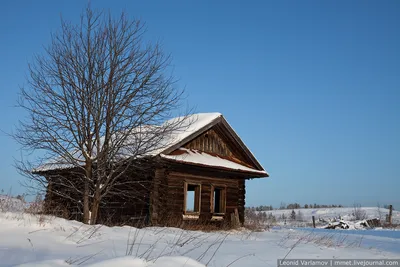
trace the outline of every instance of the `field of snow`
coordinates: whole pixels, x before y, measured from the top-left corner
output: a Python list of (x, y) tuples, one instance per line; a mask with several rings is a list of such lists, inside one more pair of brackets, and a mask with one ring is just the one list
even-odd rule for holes
[[(322, 208), (294, 209), (297, 216), (300, 210), (301, 216), (301, 221), (312, 223), (312, 216), (315, 216), (315, 220), (323, 219), (327, 221), (333, 220), (340, 217), (346, 221), (350, 221), (355, 218), (353, 215), (354, 211), (354, 207), (345, 207), (341, 208)], [(372, 207), (362, 207), (361, 210), (366, 212), (366, 219), (380, 218), (383, 222), (386, 216), (389, 212), (389, 210), (384, 208)], [(283, 213), (289, 219), (292, 210), (287, 210), (282, 210), (262, 211), (266, 213), (274, 215), (277, 219), (281, 218)], [(393, 224), (400, 224), (400, 211), (393, 210), (392, 219)]]
[(277, 227), (264, 232), (252, 232), (247, 230), (210, 232), (190, 231), (173, 228), (152, 227), (143, 229), (138, 229), (130, 227), (108, 227), (100, 225), (92, 226), (84, 225), (75, 221), (69, 221), (58, 218), (18, 213), (0, 213), (0, 266), (115, 266), (184, 266), (188, 267), (211, 266), (276, 266), (276, 260), (284, 258), (333, 258), (337, 259), (356, 258), (372, 258), (377, 259), (400, 258), (400, 238), (394, 235), (379, 236), (364, 235), (362, 231), (348, 234), (335, 230), (328, 232), (309, 230), (296, 230)]

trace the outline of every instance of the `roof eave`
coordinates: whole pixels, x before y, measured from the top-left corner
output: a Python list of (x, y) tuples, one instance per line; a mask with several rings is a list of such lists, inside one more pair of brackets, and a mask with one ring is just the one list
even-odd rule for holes
[(245, 152), (246, 154), (255, 166), (261, 171), (265, 171), (261, 164), (258, 161), (255, 157), (254, 155), (248, 148), (237, 134), (226, 120), (225, 121), (225, 118), (221, 119), (222, 123), (226, 128), (233, 138), (240, 146)]
[(214, 126), (221, 122), (222, 124), (227, 130), (232, 137), (240, 146), (255, 166), (261, 171), (265, 171), (261, 164), (258, 161), (253, 154), (247, 147), (241, 139), (226, 120), (222, 114), (209, 123), (188, 136), (179, 142), (170, 147), (167, 148), (159, 154), (168, 154), (179, 148), (188, 142), (194, 139), (213, 127)]
[(157, 157), (162, 161), (173, 162), (179, 164), (193, 166), (212, 169), (214, 170), (218, 170), (227, 172), (238, 173), (248, 176), (246, 179), (259, 178), (268, 178), (269, 174), (264, 170), (263, 171), (259, 171), (255, 170), (254, 172), (250, 171), (235, 169), (219, 166), (214, 166), (205, 164), (190, 162), (188, 162), (180, 160), (173, 159), (161, 157)]

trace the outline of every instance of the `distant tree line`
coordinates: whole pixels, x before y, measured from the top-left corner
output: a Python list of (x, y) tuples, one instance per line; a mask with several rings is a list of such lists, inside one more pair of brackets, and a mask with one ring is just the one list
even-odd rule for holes
[(339, 204), (340, 205), (331, 204), (333, 205), (320, 205), (315, 203), (313, 204), (309, 204), (311, 205), (306, 204), (305, 203), (304, 208), (341, 208), (344, 206)]
[[(342, 205), (334, 205), (336, 204), (328, 205), (322, 205), (314, 203), (315, 204), (306, 204), (302, 206), (298, 203), (291, 203), (286, 205), (285, 203), (281, 203), (281, 205), (276, 209), (281, 210), (290, 210), (304, 208), (306, 209), (311, 208), (341, 208), (344, 206)], [(247, 207), (248, 210), (255, 211), (270, 211), (275, 209), (271, 206), (273, 205), (259, 205), (261, 206), (251, 207)]]
[(272, 206), (268, 206), (260, 205), (261, 206), (253, 207), (247, 207), (246, 210), (253, 211), (268, 211), (273, 210), (273, 207)]

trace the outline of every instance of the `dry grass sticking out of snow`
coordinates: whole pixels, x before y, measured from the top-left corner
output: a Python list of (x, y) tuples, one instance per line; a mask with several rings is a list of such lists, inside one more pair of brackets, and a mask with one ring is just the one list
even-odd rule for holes
[(291, 258), (400, 258), (400, 251), (396, 251), (396, 247), (400, 247), (400, 239), (370, 237), (343, 235), (329, 235), (284, 229), (255, 232), (244, 229), (212, 232), (191, 231), (174, 228), (152, 227), (141, 229), (126, 226), (122, 227), (108, 227), (100, 225), (90, 226), (77, 222), (46, 216), (43, 220), (34, 215), (21, 213), (0, 213), (0, 266), (34, 266), (38, 267), (51, 266), (153, 266), (225, 266), (276, 266), (276, 259)]
[(0, 194), (0, 212), (9, 212), (7, 211), (16, 212), (20, 212), (24, 211), (27, 205), (25, 202), (20, 199), (9, 196), (11, 195), (6, 195)]

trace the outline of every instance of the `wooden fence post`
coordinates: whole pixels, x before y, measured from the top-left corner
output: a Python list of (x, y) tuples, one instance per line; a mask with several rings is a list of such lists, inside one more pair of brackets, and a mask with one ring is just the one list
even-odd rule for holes
[(316, 217), (312, 216), (313, 226), (313, 228), (316, 228), (315, 222), (315, 218)]

